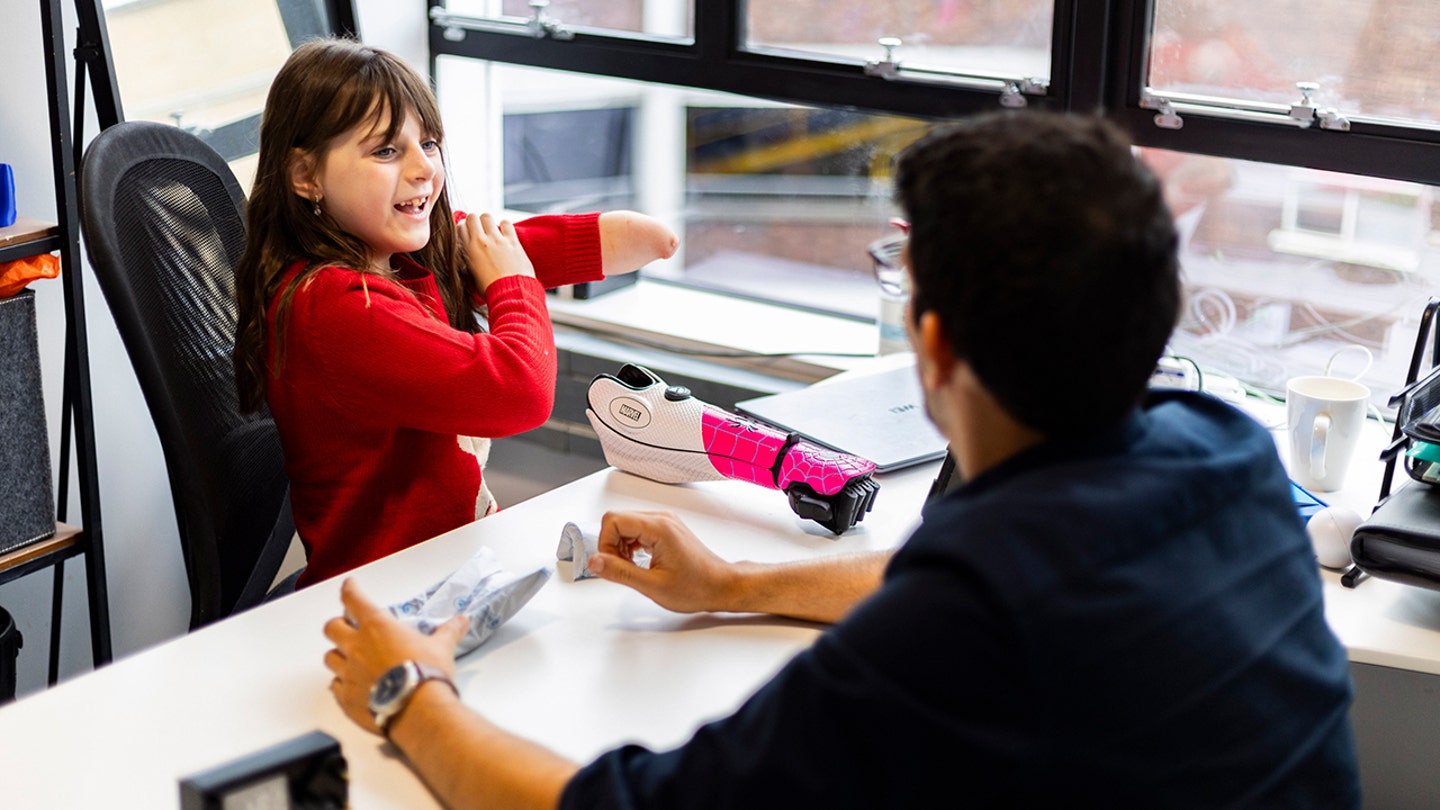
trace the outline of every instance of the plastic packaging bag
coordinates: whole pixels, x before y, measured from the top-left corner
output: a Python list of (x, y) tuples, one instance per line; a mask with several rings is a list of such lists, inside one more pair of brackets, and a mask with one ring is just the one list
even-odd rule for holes
[(405, 623), (428, 635), (456, 614), (464, 614), (469, 620), (469, 628), (456, 647), (455, 656), (461, 656), (481, 645), (503, 624), (516, 614), (551, 576), (551, 569), (544, 566), (526, 575), (517, 575), (503, 569), (491, 549), (483, 548), (454, 572), (414, 598), (389, 607), (390, 612)]

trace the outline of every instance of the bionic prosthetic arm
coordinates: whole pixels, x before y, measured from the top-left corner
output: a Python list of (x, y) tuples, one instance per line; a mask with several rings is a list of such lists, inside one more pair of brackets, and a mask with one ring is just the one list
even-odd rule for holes
[(876, 464), (863, 458), (831, 450), (695, 399), (684, 386), (669, 386), (650, 370), (628, 363), (616, 375), (600, 374), (590, 383), (586, 415), (600, 439), (607, 462), (620, 469), (665, 483), (737, 479), (786, 492), (793, 512), (840, 534), (857, 524), (872, 507), (879, 486), (872, 477)]

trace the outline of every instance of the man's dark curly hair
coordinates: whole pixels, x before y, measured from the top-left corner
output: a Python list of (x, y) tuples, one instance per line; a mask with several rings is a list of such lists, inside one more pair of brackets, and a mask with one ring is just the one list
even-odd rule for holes
[(1177, 319), (1181, 295), (1175, 230), (1156, 177), (1135, 158), (1123, 133), (1099, 117), (1025, 111), (981, 115), (932, 131), (903, 152), (896, 163), (896, 197), (911, 223), (909, 257), (913, 282), (911, 318), (931, 310), (939, 315), (953, 352), (968, 361), (992, 395), (1017, 420), (1048, 435), (1088, 432), (1115, 422), (1139, 402)]

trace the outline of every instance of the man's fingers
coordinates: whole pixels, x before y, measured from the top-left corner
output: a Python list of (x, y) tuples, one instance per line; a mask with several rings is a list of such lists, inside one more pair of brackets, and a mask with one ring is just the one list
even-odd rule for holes
[(333, 642), (338, 643), (349, 638), (355, 631), (355, 626), (348, 621), (345, 617), (335, 617), (326, 622), (323, 628), (323, 632), (326, 638)]
[(598, 546), (601, 550), (619, 554), (628, 551), (632, 544), (649, 551), (660, 539), (659, 525), (670, 517), (670, 513), (649, 511), (626, 511), (622, 512), (607, 512), (602, 517)]
[(591, 556), (587, 562), (588, 568), (599, 577), (608, 581), (627, 586), (653, 599), (653, 572), (636, 565), (631, 561), (623, 557), (607, 553), (601, 552)]
[(362, 593), (358, 585), (353, 578), (347, 578), (341, 585), (341, 597), (347, 619), (356, 624), (374, 619), (382, 615), (388, 615), (388, 613)]
[(469, 619), (463, 614), (457, 614), (435, 630), (434, 635), (448, 641), (452, 651), (469, 629), (470, 625)]
[(632, 578), (632, 571), (637, 567), (632, 563), (619, 556), (604, 552), (598, 552), (590, 557), (587, 561), (587, 568), (601, 578), (610, 581), (629, 585)]

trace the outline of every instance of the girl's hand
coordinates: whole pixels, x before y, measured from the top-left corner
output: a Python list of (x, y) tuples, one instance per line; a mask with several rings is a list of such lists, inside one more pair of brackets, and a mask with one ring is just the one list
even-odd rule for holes
[(497, 220), (487, 213), (469, 215), (459, 223), (457, 228), (462, 248), (478, 290), (483, 292), (492, 283), (502, 277), (513, 275), (536, 277), (533, 265), (517, 238), (513, 225), (507, 220)]

